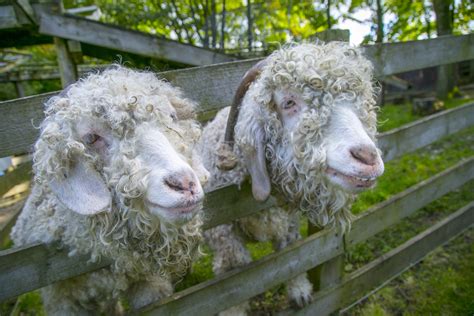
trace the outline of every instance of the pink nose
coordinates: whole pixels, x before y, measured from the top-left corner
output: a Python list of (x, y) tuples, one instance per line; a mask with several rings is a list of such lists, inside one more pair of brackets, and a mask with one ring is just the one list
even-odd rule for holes
[(368, 145), (362, 145), (358, 146), (355, 146), (350, 149), (350, 152), (353, 157), (354, 158), (363, 164), (373, 166), (377, 164), (378, 158), (378, 154), (376, 148), (372, 146)]
[(194, 176), (190, 175), (173, 175), (165, 179), (165, 184), (171, 189), (180, 193), (190, 193), (191, 195), (195, 195), (198, 191), (199, 190)]

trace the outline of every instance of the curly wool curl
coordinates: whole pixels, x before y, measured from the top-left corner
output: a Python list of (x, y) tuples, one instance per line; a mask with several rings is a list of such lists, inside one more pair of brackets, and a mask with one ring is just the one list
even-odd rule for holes
[[(114, 65), (102, 73), (92, 74), (69, 87), (60, 94), (47, 101), (45, 105), (45, 119), (40, 127), (40, 136), (35, 145), (34, 160), (34, 186), (30, 197), (12, 232), (12, 237), (17, 246), (37, 242), (57, 241), (70, 251), (70, 255), (79, 254), (91, 254), (91, 261), (97, 261), (103, 256), (114, 259), (112, 270), (117, 273), (124, 273), (133, 280), (152, 274), (183, 276), (199, 252), (202, 221), (200, 212), (189, 222), (181, 226), (172, 225), (150, 214), (143, 204), (142, 199), (148, 185), (149, 170), (136, 159), (137, 155), (135, 128), (141, 124), (152, 124), (159, 128), (173, 146), (189, 163), (192, 159), (192, 148), (200, 136), (200, 126), (195, 120), (195, 104), (182, 96), (180, 91), (148, 72), (138, 72)], [(77, 214), (61, 204), (49, 187), (51, 181), (62, 179), (78, 163), (84, 163), (97, 172), (113, 196), (109, 211), (87, 216)], [(91, 151), (77, 133), (77, 124), (82, 121), (93, 122), (105, 128), (119, 143), (109, 148), (110, 158), (107, 165), (96, 151)], [(117, 285), (117, 290), (123, 290), (127, 285)]]
[[(353, 195), (329, 183), (322, 174), (326, 167), (325, 128), (333, 108), (342, 102), (350, 101), (367, 131), (370, 138), (375, 142), (376, 126), (376, 99), (379, 89), (372, 76), (373, 68), (371, 64), (358, 49), (340, 41), (325, 44), (309, 44), (291, 45), (276, 51), (268, 57), (260, 76), (249, 89), (247, 97), (252, 98), (258, 106), (243, 106), (235, 129), (237, 146), (247, 155), (254, 151), (258, 142), (263, 142), (273, 184), (277, 185), (288, 201), (292, 203), (315, 224), (320, 226), (337, 225), (346, 230), (350, 227), (351, 214), (349, 207), (353, 199)], [(311, 109), (303, 115), (294, 131), (285, 133), (273, 101), (274, 90), (290, 87), (297, 90)]]

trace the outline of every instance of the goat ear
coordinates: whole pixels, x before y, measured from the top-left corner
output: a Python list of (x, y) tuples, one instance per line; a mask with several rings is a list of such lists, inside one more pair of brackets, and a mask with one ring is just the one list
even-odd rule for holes
[(111, 204), (111, 194), (98, 173), (83, 162), (79, 160), (62, 179), (50, 181), (50, 187), (52, 191), (56, 196), (60, 202), (73, 211), (82, 215), (93, 215), (104, 211), (108, 211)]
[(271, 189), (271, 184), (266, 165), (264, 138), (265, 133), (262, 124), (257, 118), (262, 116), (257, 113), (259, 107), (255, 100), (246, 96), (242, 103), (242, 107), (240, 111), (239, 120), (235, 130), (239, 145), (243, 149), (244, 161), (247, 169), (251, 177), (252, 183), (252, 191), (254, 198), (258, 201), (264, 201), (269, 197)]
[(266, 166), (265, 152), (264, 147), (262, 142), (258, 142), (257, 147), (255, 150), (248, 154), (246, 158), (246, 165), (252, 180), (252, 193), (254, 197), (257, 201), (265, 201), (269, 197), (271, 189), (271, 185), (270, 180)]

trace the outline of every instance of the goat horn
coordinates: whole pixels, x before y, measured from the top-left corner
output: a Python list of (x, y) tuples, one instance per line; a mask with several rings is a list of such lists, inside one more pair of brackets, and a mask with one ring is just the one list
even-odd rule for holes
[(237, 158), (233, 152), (234, 140), (234, 129), (237, 122), (242, 101), (251, 84), (258, 76), (261, 72), (263, 68), (267, 63), (267, 58), (260, 61), (247, 71), (241, 80), (233, 99), (227, 122), (225, 134), (224, 138), (224, 142), (217, 151), (218, 157), (217, 167), (222, 170), (231, 170), (236, 166)]

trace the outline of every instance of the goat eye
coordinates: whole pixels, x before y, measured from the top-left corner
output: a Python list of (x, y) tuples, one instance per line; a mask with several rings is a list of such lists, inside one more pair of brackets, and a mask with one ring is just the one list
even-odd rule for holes
[(88, 134), (86, 135), (85, 135), (83, 139), (84, 139), (85, 143), (89, 145), (92, 145), (101, 139), (101, 137), (99, 135), (95, 134)]
[(171, 113), (170, 116), (171, 117), (173, 121), (177, 121), (177, 117), (176, 113)]
[(296, 102), (294, 100), (290, 99), (286, 101), (285, 101), (283, 105), (283, 109), (289, 109), (296, 105)]

